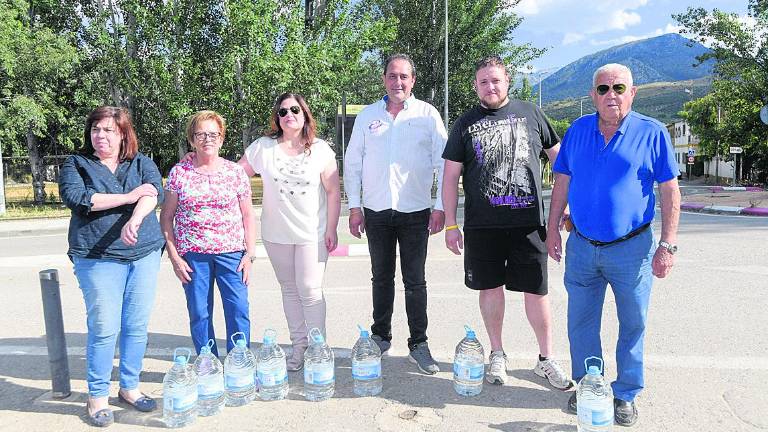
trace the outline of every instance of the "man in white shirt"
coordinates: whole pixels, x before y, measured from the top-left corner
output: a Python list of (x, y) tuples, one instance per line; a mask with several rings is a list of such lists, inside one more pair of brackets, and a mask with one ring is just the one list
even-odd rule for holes
[[(357, 116), (345, 157), (343, 179), (350, 207), (349, 226), (351, 234), (359, 238), (366, 230), (372, 265), (373, 326), (371, 326), (372, 336), (384, 353), (391, 345), (391, 319), (393, 311), (396, 249), (399, 244), (409, 330), (409, 358), (423, 373), (434, 374), (440, 370), (432, 357), (427, 342), (427, 301), (425, 271), (428, 236), (442, 231), (445, 219), (441, 199), (443, 159), (442, 154), (447, 138), (446, 130), (437, 110), (431, 105), (415, 98), (411, 93), (415, 80), (415, 67), (410, 57), (404, 54), (395, 54), (386, 59), (383, 78), (387, 95), (382, 99), (366, 107)], [(435, 174), (438, 181), (437, 198), (432, 209), (431, 192)]]

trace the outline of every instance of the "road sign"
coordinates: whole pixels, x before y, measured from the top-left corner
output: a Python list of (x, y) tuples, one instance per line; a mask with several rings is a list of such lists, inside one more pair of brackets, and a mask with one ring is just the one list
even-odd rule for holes
[(694, 162), (694, 156), (689, 156), (688, 159), (688, 164), (693, 164)]
[(743, 153), (743, 147), (730, 147), (730, 153), (733, 154), (739, 154)]
[(695, 149), (691, 148), (689, 148), (688, 151), (688, 156), (690, 157), (695, 156)]
[(760, 111), (760, 117), (762, 121), (764, 124), (768, 124), (768, 105), (766, 105), (762, 107)]

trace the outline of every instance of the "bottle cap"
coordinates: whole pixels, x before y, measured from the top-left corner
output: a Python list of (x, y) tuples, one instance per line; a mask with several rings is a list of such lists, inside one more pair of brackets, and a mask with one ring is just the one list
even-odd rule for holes
[(181, 365), (186, 365), (187, 363), (187, 358), (183, 356), (177, 356), (175, 359), (175, 363)]
[(360, 337), (365, 338), (369, 338), (370, 336), (370, 335), (367, 329), (364, 328), (358, 324), (358, 328), (360, 333)]
[(246, 341), (243, 339), (238, 339), (236, 342), (236, 346), (242, 348), (246, 347)]
[(465, 330), (466, 334), (466, 338), (471, 339), (475, 339), (476, 337), (475, 333), (468, 325), (464, 325)]
[(600, 370), (598, 366), (593, 365), (588, 367), (587, 373), (590, 375), (600, 375)]

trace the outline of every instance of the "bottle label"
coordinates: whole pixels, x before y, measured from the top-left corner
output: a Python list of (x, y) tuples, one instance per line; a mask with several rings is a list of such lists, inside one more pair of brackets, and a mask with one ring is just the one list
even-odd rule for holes
[(594, 426), (605, 426), (613, 424), (614, 417), (612, 409), (599, 409), (591, 408), (581, 405), (577, 407), (577, 414), (579, 423)]
[(225, 375), (225, 385), (227, 390), (234, 391), (244, 389), (250, 386), (254, 385), (254, 374), (247, 373), (242, 375)]
[(206, 399), (215, 398), (219, 397), (224, 390), (224, 383), (220, 375), (214, 375), (206, 378), (199, 379), (197, 387), (198, 393), (200, 399)]
[(306, 384), (321, 385), (326, 385), (334, 382), (334, 367), (333, 363), (323, 363), (321, 364), (315, 364), (307, 365), (304, 370), (304, 379)]
[(286, 366), (282, 363), (277, 369), (267, 370), (258, 369), (258, 379), (262, 387), (269, 387), (281, 385), (286, 382), (288, 378)]
[(374, 380), (381, 377), (381, 362), (378, 358), (374, 360), (358, 361), (352, 361), (352, 373), (353, 379), (360, 380)]
[(484, 373), (484, 364), (470, 364), (464, 363), (454, 362), (453, 368), (454, 372), (454, 379), (459, 379), (469, 381), (482, 381)]
[(164, 397), (164, 409), (175, 412), (182, 412), (186, 411), (190, 409), (196, 404), (198, 396), (196, 392), (190, 392), (185, 395), (180, 395), (172, 397)]

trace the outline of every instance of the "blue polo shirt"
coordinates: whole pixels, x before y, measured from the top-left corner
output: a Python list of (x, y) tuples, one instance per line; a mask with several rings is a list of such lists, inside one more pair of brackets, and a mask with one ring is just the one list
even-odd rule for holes
[(613, 241), (652, 221), (655, 209), (654, 182), (662, 183), (676, 178), (679, 173), (672, 145), (666, 127), (655, 119), (630, 111), (607, 146), (598, 128), (598, 113), (582, 116), (571, 125), (563, 138), (560, 151), (553, 168), (555, 172), (568, 175), (570, 179), (568, 202), (572, 219), (578, 231), (591, 239), (602, 241)]

